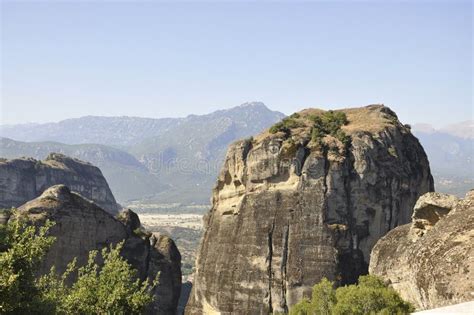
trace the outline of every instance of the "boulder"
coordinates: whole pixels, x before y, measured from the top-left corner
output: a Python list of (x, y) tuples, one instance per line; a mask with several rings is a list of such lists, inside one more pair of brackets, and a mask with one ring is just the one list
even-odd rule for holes
[(429, 230), (443, 217), (448, 214), (451, 209), (460, 201), (458, 197), (451, 195), (432, 192), (425, 194), (419, 198), (415, 205), (412, 217), (412, 231), (418, 236), (422, 236), (425, 232)]
[(470, 191), (463, 200), (449, 195), (432, 193), (421, 196), (416, 205), (412, 223), (397, 227), (377, 242), (372, 251), (369, 270), (371, 274), (379, 276), (389, 283), (403, 298), (411, 302), (419, 309), (429, 309), (474, 300), (474, 191)]

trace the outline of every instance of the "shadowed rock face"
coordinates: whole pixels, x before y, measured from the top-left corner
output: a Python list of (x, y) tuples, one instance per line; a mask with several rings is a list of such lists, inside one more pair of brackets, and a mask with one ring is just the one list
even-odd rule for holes
[(91, 164), (56, 153), (52, 153), (43, 161), (27, 158), (8, 160), (0, 160), (0, 207), (5, 208), (17, 207), (34, 198), (38, 197), (44, 191), (53, 185), (62, 184), (67, 185), (72, 190), (93, 201), (98, 205), (110, 213), (114, 214), (118, 213), (120, 207), (116, 202), (114, 197), (100, 169)]
[[(474, 296), (474, 193), (472, 189), (464, 199), (459, 200), (453, 196), (434, 193), (423, 195), (417, 202), (412, 223), (398, 227), (379, 240), (372, 251), (369, 272), (383, 278), (405, 299), (411, 302), (419, 309), (428, 309), (472, 300)], [(419, 212), (423, 214), (423, 228), (420, 228)]]
[(27, 215), (32, 222), (42, 224), (48, 219), (56, 223), (50, 230), (50, 235), (55, 236), (56, 240), (47, 254), (40, 268), (40, 274), (48, 273), (51, 267), (55, 266), (57, 271), (61, 273), (65, 271), (68, 263), (77, 258), (78, 266), (85, 265), (90, 250), (99, 250), (109, 245), (124, 241), (122, 254), (133, 267), (137, 269), (140, 278), (154, 280), (158, 272), (159, 284), (153, 292), (155, 296), (154, 304), (148, 309), (147, 313), (156, 314), (174, 315), (176, 311), (181, 284), (181, 259), (180, 254), (173, 241), (166, 236), (156, 235), (148, 235), (144, 233), (141, 237), (133, 232), (141, 226), (138, 217), (130, 210), (126, 210), (120, 217), (123, 223), (93, 203), (85, 199), (78, 194), (70, 192), (69, 188), (63, 185), (56, 185), (44, 191), (42, 195), (18, 208), (19, 215)]
[(347, 146), (335, 136), (328, 135), (311, 139), (312, 115), (321, 115), (324, 111), (312, 109), (305, 110), (294, 116), (296, 121), (288, 131), (272, 133), (266, 132), (252, 139), (237, 142), (230, 146), (212, 197), (212, 207), (205, 219), (205, 232), (199, 253), (193, 290), (186, 310), (187, 314), (263, 314), (286, 311), (303, 297), (310, 295), (311, 287), (325, 276), (342, 284), (354, 282), (360, 274), (367, 273), (370, 251), (378, 239), (396, 226), (409, 222), (414, 204), (420, 195), (434, 189), (426, 155), (417, 140), (389, 108), (378, 104), (362, 108), (343, 110), (347, 116), (349, 123), (340, 129), (351, 138), (351, 144)]

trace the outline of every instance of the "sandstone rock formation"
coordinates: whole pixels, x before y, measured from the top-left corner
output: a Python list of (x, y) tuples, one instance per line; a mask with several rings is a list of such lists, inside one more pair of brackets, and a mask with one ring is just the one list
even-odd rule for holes
[[(311, 287), (325, 276), (342, 284), (354, 282), (360, 274), (367, 272), (370, 252), (377, 240), (394, 227), (409, 222), (414, 204), (420, 195), (433, 190), (433, 182), (427, 158), (420, 144), (410, 132), (409, 126), (402, 125), (390, 109), (382, 105), (372, 105), (367, 107), (337, 111), (328, 114), (321, 110), (309, 109), (293, 115), (274, 128), (253, 138), (237, 142), (230, 146), (212, 197), (212, 207), (205, 219), (205, 231), (198, 258), (193, 290), (186, 310), (186, 314), (264, 314), (287, 311), (289, 307), (311, 293)], [(327, 117), (341, 112), (345, 113), (348, 123), (339, 127)], [(316, 128), (316, 121), (325, 126)]]
[[(421, 196), (416, 205), (412, 224), (408, 224), (398, 227), (379, 240), (372, 251), (369, 272), (373, 274), (380, 276), (392, 285), (404, 299), (411, 301), (418, 309), (427, 309), (474, 300), (474, 191), (470, 191), (462, 201), (450, 195), (438, 194), (428, 194)], [(423, 214), (424, 227), (430, 227), (420, 229), (419, 214)]]
[(422, 236), (429, 230), (457, 204), (459, 200), (456, 196), (431, 192), (433, 193), (427, 193), (419, 198), (415, 205), (412, 217), (412, 226), (411, 230), (418, 236)]
[(0, 160), (0, 208), (6, 208), (17, 207), (32, 199), (37, 197), (48, 188), (54, 185), (61, 184), (67, 185), (72, 190), (93, 201), (98, 205), (110, 213), (114, 214), (118, 213), (120, 207), (116, 202), (114, 197), (100, 169), (91, 164), (56, 153), (51, 153), (45, 160), (41, 161), (29, 158), (25, 158), (9, 160), (3, 159)]
[(40, 269), (40, 273), (47, 273), (53, 264), (60, 273), (64, 272), (68, 263), (76, 256), (78, 265), (82, 265), (86, 263), (89, 251), (120, 242), (125, 241), (122, 254), (138, 272), (141, 279), (153, 280), (159, 271), (159, 285), (154, 289), (155, 301), (147, 313), (154, 314), (165, 314), (174, 315), (176, 311), (181, 284), (181, 258), (178, 250), (172, 240), (165, 236), (157, 235), (147, 235), (138, 231), (140, 223), (136, 214), (129, 210), (119, 216), (125, 223), (121, 222), (95, 204), (72, 192), (65, 185), (56, 185), (44, 191), (42, 195), (18, 208), (18, 215), (27, 215), (29, 219), (35, 223), (42, 224), (48, 219), (56, 223), (50, 230), (50, 234), (56, 238)]

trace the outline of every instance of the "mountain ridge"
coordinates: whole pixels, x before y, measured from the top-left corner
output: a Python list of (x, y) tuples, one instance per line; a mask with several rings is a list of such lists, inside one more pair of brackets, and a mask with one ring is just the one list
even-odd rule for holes
[[(236, 107), (217, 111), (204, 115), (190, 115), (186, 117), (173, 119), (133, 118), (104, 117), (88, 116), (86, 126), (77, 118), (47, 125), (55, 128), (44, 131), (45, 125), (29, 125), (23, 132), (21, 126), (14, 128), (0, 128), (0, 137), (6, 137), (0, 140), (0, 156), (11, 158), (22, 156), (30, 156), (41, 159), (51, 152), (60, 152), (92, 163), (100, 167), (119, 201), (142, 199), (167, 203), (177, 202), (207, 204), (209, 196), (214, 180), (228, 144), (236, 140), (261, 131), (283, 118), (284, 114), (268, 109), (262, 102), (248, 102)], [(112, 122), (103, 126), (103, 121)], [(73, 122), (71, 126), (66, 124)]]
[[(247, 102), (235, 107), (219, 110), (203, 115), (191, 114), (185, 117), (175, 118), (151, 118), (124, 116), (103, 117), (99, 116), (83, 116), (92, 121), (92, 128), (79, 124), (67, 127), (66, 132), (50, 131), (50, 138), (61, 138), (64, 133), (68, 136), (62, 140), (76, 140), (82, 143), (71, 144), (63, 141), (49, 142), (7, 144), (5, 139), (0, 140), (0, 156), (11, 158), (29, 156), (39, 159), (45, 158), (49, 152), (60, 152), (92, 163), (100, 167), (119, 201), (142, 200), (149, 202), (170, 203), (174, 202), (208, 204), (208, 198), (228, 145), (234, 141), (259, 133), (284, 117), (282, 113), (270, 110), (263, 102)], [(446, 132), (444, 128), (436, 129), (428, 124), (413, 124), (412, 129), (413, 133), (420, 141), (427, 152), (435, 179), (437, 190), (462, 196), (472, 187), (474, 175), (472, 170), (474, 150), (474, 140), (453, 135), (453, 126), (460, 126), (461, 130), (466, 126), (470, 126), (468, 134), (473, 134), (472, 121), (451, 124), (451, 131)], [(35, 137), (44, 140), (41, 124), (27, 124), (14, 127), (20, 129), (33, 126), (34, 131), (20, 132), (0, 126), (0, 136), (10, 137), (19, 143), (22, 137), (31, 142)], [(102, 121), (112, 122), (108, 127), (101, 124)], [(72, 118), (63, 122), (73, 121), (77, 122), (79, 118)], [(86, 129), (86, 136), (82, 135)], [(28, 134), (35, 136), (30, 138)]]
[[(41, 141), (53, 141), (68, 144), (84, 144), (88, 143), (101, 144), (105, 144), (115, 146), (124, 146), (133, 145), (142, 140), (160, 135), (171, 128), (176, 124), (180, 125), (196, 119), (208, 118), (217, 115), (223, 115), (244, 110), (260, 110), (261, 112), (274, 113), (281, 119), (285, 115), (279, 112), (272, 111), (261, 102), (248, 102), (237, 106), (216, 111), (202, 115), (191, 114), (185, 117), (181, 117), (173, 118), (169, 117), (161, 118), (154, 118), (134, 116), (99, 116), (91, 115), (61, 120), (57, 122), (0, 125), (0, 136), (14, 139), (20, 141), (36, 142)], [(98, 137), (97, 134), (112, 134), (123, 130), (127, 131), (126, 136), (122, 133), (114, 137)], [(77, 130), (83, 131), (79, 138)]]

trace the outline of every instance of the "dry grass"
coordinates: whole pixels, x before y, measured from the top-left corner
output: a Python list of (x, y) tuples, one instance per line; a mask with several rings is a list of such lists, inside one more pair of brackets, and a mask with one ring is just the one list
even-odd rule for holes
[(59, 169), (63, 169), (65, 170), (69, 168), (64, 164), (60, 162), (53, 160), (44, 160), (39, 162), (42, 164), (54, 168)]
[[(349, 123), (341, 128), (348, 135), (363, 131), (375, 134), (381, 132), (386, 128), (393, 125), (395, 121), (394, 117), (382, 111), (387, 108), (380, 104), (379, 104), (362, 107), (333, 110), (336, 112), (344, 112), (346, 115)], [(311, 130), (313, 123), (309, 118), (311, 116), (320, 115), (326, 112), (325, 110), (312, 108), (308, 108), (297, 113), (301, 116), (295, 119), (302, 126), (291, 130), (291, 135), (294, 140), (310, 136)], [(276, 138), (281, 138), (285, 135), (279, 132), (274, 134), (272, 134), (267, 130), (253, 138), (258, 144), (264, 140)]]
[(387, 126), (393, 125), (393, 121), (391, 120), (389, 115), (381, 111), (382, 105), (375, 106), (371, 106), (356, 108), (346, 109), (342, 110), (347, 116), (349, 123), (348, 125), (342, 127), (343, 131), (350, 135), (350, 134), (361, 131), (364, 131), (372, 133), (377, 133), (383, 131)]

